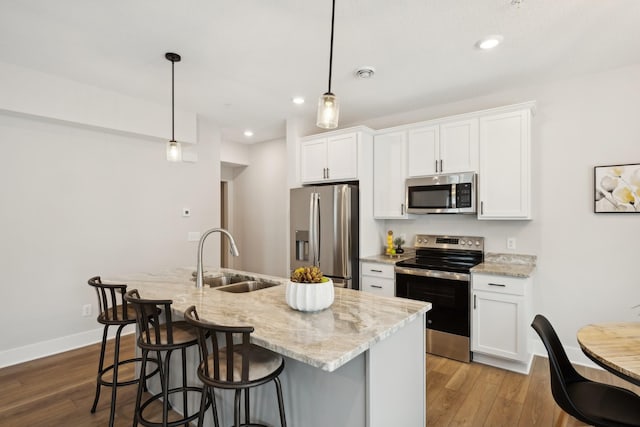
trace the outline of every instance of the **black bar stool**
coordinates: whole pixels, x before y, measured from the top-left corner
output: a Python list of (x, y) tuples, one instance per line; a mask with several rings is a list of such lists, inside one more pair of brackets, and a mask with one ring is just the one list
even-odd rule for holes
[[(94, 414), (99, 400), (102, 385), (111, 388), (111, 402), (109, 422), (110, 427), (114, 425), (116, 398), (117, 387), (140, 383), (139, 377), (121, 382), (118, 378), (119, 367), (123, 365), (142, 361), (141, 357), (121, 360), (119, 355), (121, 332), (125, 326), (135, 324), (136, 320), (135, 311), (123, 298), (127, 288), (127, 284), (103, 284), (99, 275), (88, 279), (88, 284), (95, 288), (98, 297), (99, 309), (98, 322), (104, 325), (100, 356), (97, 377), (95, 398), (90, 412)], [(118, 326), (114, 342), (114, 362), (105, 368), (104, 363), (109, 326)], [(145, 376), (143, 381), (158, 372), (157, 368)], [(112, 381), (107, 380), (105, 375), (112, 370)]]
[[(152, 396), (143, 403), (141, 402), (144, 383), (140, 381), (137, 394), (133, 426), (137, 426), (138, 422), (148, 427), (171, 427), (189, 423), (198, 417), (198, 411), (191, 415), (188, 414), (188, 392), (203, 393), (203, 387), (187, 386), (186, 349), (197, 345), (198, 341), (196, 330), (184, 321), (174, 321), (172, 317), (171, 300), (149, 300), (141, 299), (137, 289), (132, 289), (125, 294), (124, 299), (135, 308), (139, 336), (137, 344), (142, 351), (142, 363), (141, 372), (145, 372), (149, 352), (156, 352), (160, 371), (161, 392)], [(170, 365), (171, 355), (174, 350), (180, 350), (182, 358), (182, 386), (173, 388), (170, 387)], [(170, 421), (168, 412), (170, 408), (169, 396), (177, 393), (182, 394), (183, 412), (183, 417), (177, 420)], [(152, 421), (143, 416), (145, 409), (150, 403), (162, 398), (163, 411), (161, 423)], [(165, 318), (164, 324), (160, 322), (157, 313), (162, 312)], [(210, 406), (210, 402), (206, 402), (206, 407)]]
[[(261, 385), (273, 380), (276, 386), (281, 426), (286, 427), (286, 423), (281, 384), (278, 377), (284, 368), (284, 359), (279, 354), (250, 343), (250, 334), (254, 331), (254, 327), (237, 327), (223, 326), (200, 320), (194, 305), (186, 310), (184, 315), (187, 322), (197, 328), (201, 360), (197, 372), (199, 379), (203, 382), (205, 391), (201, 398), (201, 405), (198, 426), (202, 426), (204, 415), (208, 407), (206, 403), (207, 394), (212, 403), (212, 407), (215, 426), (219, 427), (213, 388), (230, 389), (235, 389), (234, 414), (234, 426), (266, 426), (250, 422), (250, 410), (249, 389)], [(240, 425), (240, 399), (244, 389), (245, 423)], [(224, 341), (220, 341), (218, 334), (223, 337)], [(208, 341), (209, 339), (212, 350), (209, 350)]]

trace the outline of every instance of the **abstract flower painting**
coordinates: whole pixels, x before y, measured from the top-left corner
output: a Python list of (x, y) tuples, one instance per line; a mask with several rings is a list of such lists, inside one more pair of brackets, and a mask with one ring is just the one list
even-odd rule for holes
[(595, 183), (595, 212), (640, 213), (640, 164), (627, 164), (625, 165), (619, 165), (601, 166), (595, 167), (594, 173)]

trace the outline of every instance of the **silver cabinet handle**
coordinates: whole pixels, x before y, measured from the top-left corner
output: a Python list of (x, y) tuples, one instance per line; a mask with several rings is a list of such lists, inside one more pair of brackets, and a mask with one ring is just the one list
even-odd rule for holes
[(401, 204), (401, 215), (405, 215), (405, 205), (403, 204)]
[(443, 161), (444, 160), (440, 159), (440, 172), (443, 172)]
[(506, 285), (504, 284), (488, 283), (489, 286), (502, 287), (506, 287)]
[(326, 178), (329, 179), (330, 177), (330, 169), (328, 168), (326, 168)]
[(370, 269), (371, 272), (382, 273), (382, 270), (380, 270)]
[(435, 171), (437, 174), (438, 170), (438, 160), (435, 160)]
[(476, 296), (474, 293), (474, 311), (477, 307)]
[(376, 285), (371, 285), (372, 288), (382, 289), (382, 286)]
[(484, 214), (484, 203), (482, 200), (480, 204), (481, 206), (480, 213), (483, 214)]

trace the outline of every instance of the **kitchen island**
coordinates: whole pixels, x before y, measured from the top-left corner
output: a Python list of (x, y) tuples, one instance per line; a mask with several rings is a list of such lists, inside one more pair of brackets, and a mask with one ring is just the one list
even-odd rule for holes
[[(431, 304), (407, 299), (382, 297), (348, 289), (336, 288), (334, 304), (326, 310), (315, 313), (298, 312), (290, 308), (285, 301), (285, 279), (242, 272), (236, 272), (281, 285), (246, 293), (231, 293), (208, 287), (197, 289), (191, 279), (193, 269), (175, 269), (164, 273), (154, 274), (139, 274), (108, 278), (114, 282), (127, 283), (129, 289), (138, 289), (143, 298), (173, 300), (174, 313), (181, 314), (191, 305), (195, 305), (201, 318), (215, 323), (234, 326), (253, 325), (252, 342), (285, 356), (285, 370), (281, 375), (288, 426), (368, 426), (372, 427), (395, 425), (423, 427), (425, 423), (425, 318)], [(267, 384), (252, 391), (252, 417), (255, 421), (279, 426), (274, 386)], [(222, 425), (232, 421), (232, 392), (216, 390)], [(196, 381), (197, 351), (187, 355), (191, 381)], [(205, 419), (207, 425), (213, 424), (209, 414)], [(192, 404), (196, 407), (200, 402), (194, 397)], [(177, 401), (174, 409), (180, 410), (181, 406)], [(236, 271), (222, 269), (228, 274)]]

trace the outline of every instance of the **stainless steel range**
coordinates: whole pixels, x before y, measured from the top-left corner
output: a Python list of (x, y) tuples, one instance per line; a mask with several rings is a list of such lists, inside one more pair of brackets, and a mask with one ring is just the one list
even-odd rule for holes
[(467, 236), (417, 235), (414, 244), (416, 251), (415, 258), (396, 263), (396, 296), (431, 302), (432, 308), (427, 315), (426, 334), (427, 352), (466, 362), (471, 361), (470, 340), (470, 269), (484, 260), (484, 237)]

